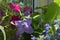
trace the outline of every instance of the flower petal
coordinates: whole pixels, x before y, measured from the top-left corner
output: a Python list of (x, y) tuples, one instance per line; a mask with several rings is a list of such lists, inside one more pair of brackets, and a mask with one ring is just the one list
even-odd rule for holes
[(15, 21), (15, 25), (19, 28), (23, 26), (23, 22), (21, 21)]
[(23, 34), (25, 29), (24, 30), (23, 22), (21, 21), (15, 21), (15, 25), (17, 26), (17, 33), (16, 34), (18, 35)]
[(26, 23), (30, 26), (32, 22), (32, 20), (30, 19), (26, 19), (25, 22), (28, 22)]
[(24, 23), (25, 27), (23, 28), (25, 28), (25, 32), (30, 34), (33, 33), (33, 30), (31, 26), (30, 27), (31, 21), (32, 20), (27, 19)]
[(20, 35), (23, 34), (25, 29), (22, 27), (21, 27), (17, 29), (16, 35)]
[(27, 22), (23, 22), (23, 23), (25, 27), (29, 27), (28, 23)]
[(10, 8), (15, 12), (20, 12), (20, 5), (18, 4), (16, 4), (12, 2), (10, 2)]
[(25, 32), (30, 34), (34, 32), (33, 31), (32, 27), (28, 26), (30, 27), (25, 27)]
[(20, 5), (18, 4), (16, 4), (15, 8), (12, 10), (15, 12), (20, 12)]

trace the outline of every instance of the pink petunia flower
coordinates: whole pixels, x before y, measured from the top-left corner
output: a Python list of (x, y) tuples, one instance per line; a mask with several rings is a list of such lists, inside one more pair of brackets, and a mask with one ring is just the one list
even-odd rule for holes
[(20, 4), (16, 4), (12, 2), (10, 2), (10, 8), (15, 12), (20, 12)]

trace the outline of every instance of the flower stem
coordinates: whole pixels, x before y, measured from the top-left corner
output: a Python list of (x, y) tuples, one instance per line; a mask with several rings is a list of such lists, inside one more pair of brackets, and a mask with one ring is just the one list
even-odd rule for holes
[(20, 12), (20, 16), (22, 16), (21, 10)]
[(0, 30), (1, 30), (4, 36), (4, 40), (6, 40), (6, 35), (3, 27), (1, 26), (0, 25)]

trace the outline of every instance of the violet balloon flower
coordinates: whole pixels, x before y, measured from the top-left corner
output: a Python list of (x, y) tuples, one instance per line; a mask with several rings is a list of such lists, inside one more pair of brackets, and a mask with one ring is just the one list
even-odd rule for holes
[(20, 12), (20, 4), (16, 4), (12, 2), (10, 2), (10, 8), (15, 12)]
[(27, 19), (23, 21), (15, 21), (15, 25), (16, 25), (18, 29), (17, 28), (17, 33), (15, 34), (19, 35), (24, 33), (25, 32), (29, 34), (33, 33), (33, 30), (31, 26), (31, 20), (29, 19)]

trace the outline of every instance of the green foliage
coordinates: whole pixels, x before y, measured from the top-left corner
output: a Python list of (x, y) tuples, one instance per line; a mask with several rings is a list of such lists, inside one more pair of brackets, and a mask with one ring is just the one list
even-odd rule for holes
[(59, 6), (60, 6), (60, 0), (54, 0), (55, 3)]
[(45, 17), (44, 21), (46, 22), (44, 23), (52, 23), (59, 13), (58, 12), (59, 6), (55, 3), (51, 3), (48, 7), (47, 11), (44, 16)]
[[(42, 9), (43, 11), (42, 13), (38, 13), (38, 12), (33, 12), (33, 14), (31, 14), (31, 19), (32, 19), (32, 25), (31, 25), (33, 27), (34, 33), (32, 35), (34, 35), (36, 36), (39, 37), (40, 34), (43, 32), (45, 23), (54, 24), (52, 23), (56, 18), (60, 20), (60, 1), (59, 0), (54, 0), (54, 2), (52, 3), (49, 6), (44, 6), (44, 7), (38, 7), (33, 10)], [(4, 0), (4, 1), (0, 1), (0, 10), (2, 10), (4, 14), (4, 16), (2, 17), (3, 22), (6, 23), (7, 28), (4, 27), (5, 28), (5, 31), (7, 36), (7, 40), (11, 40), (12, 39), (12, 37), (14, 37), (16, 32), (16, 29), (12, 29), (10, 25), (10, 20), (12, 15), (20, 15), (17, 12), (16, 14), (12, 14), (15, 13), (9, 8), (9, 2), (10, 2), (10, 0)], [(31, 35), (30, 34), (23, 34), (23, 37), (25, 40), (30, 39)], [(53, 25), (50, 30), (53, 33), (55, 32), (55, 29)], [(28, 4), (27, 4), (27, 2), (24, 2), (25, 4), (24, 5), (28, 5), (30, 3), (30, 5), (32, 4), (30, 3), (31, 0), (28, 2)], [(20, 0), (18, 1), (17, 0), (13, 0), (13, 2), (18, 3), (20, 2)], [(2, 40), (3, 38), (1, 38), (3, 37), (1, 32), (0, 32), (1, 33), (0, 35), (1, 37), (0, 37), (0, 40)], [(11, 37), (11, 35), (13, 36)], [(7, 10), (9, 10), (7, 11)], [(23, 10), (22, 11), (23, 12)], [(25, 38), (25, 37), (27, 37)], [(24, 0), (25, 1), (25, 0)], [(23, 8), (22, 8), (23, 9)]]

